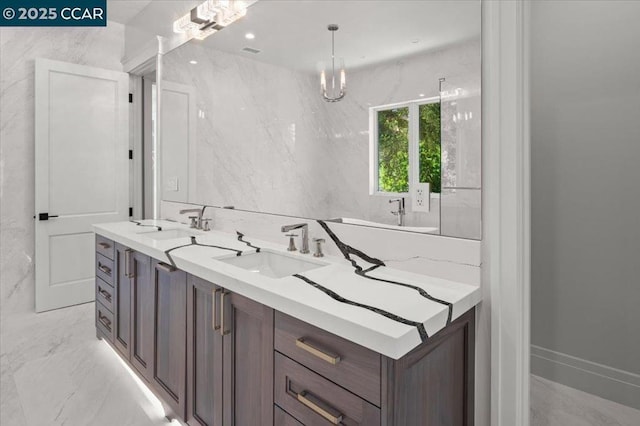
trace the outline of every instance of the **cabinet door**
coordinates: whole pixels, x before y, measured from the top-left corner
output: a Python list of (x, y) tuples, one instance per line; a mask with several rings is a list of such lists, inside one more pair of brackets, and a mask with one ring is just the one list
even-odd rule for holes
[(225, 400), (224, 399), (224, 426), (273, 426), (273, 310), (261, 304), (236, 294), (223, 291), (221, 295), (221, 326), (225, 334), (223, 352), (223, 380)]
[(130, 362), (146, 380), (151, 380), (153, 364), (153, 341), (154, 337), (153, 318), (153, 284), (151, 278), (151, 261), (150, 257), (134, 251), (130, 256), (129, 264), (131, 280), (131, 346)]
[(219, 299), (221, 289), (213, 284), (193, 276), (188, 276), (187, 298), (187, 422), (193, 426), (215, 426), (222, 425), (222, 354), (223, 338), (220, 332)]
[(172, 414), (179, 418), (185, 418), (186, 374), (186, 306), (187, 286), (186, 273), (176, 269), (167, 264), (153, 260), (152, 267), (152, 273), (154, 288), (154, 327), (155, 331), (154, 348), (153, 384), (162, 398), (168, 405)]
[(116, 347), (126, 359), (130, 359), (131, 314), (131, 284), (127, 269), (130, 257), (130, 249), (116, 243), (114, 265), (115, 269), (114, 284), (114, 301), (113, 305), (114, 321), (114, 342)]

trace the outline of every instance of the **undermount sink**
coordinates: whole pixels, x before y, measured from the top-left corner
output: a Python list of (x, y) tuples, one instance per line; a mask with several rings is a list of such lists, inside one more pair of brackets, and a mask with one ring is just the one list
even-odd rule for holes
[(273, 278), (281, 278), (289, 276), (325, 266), (327, 264), (270, 252), (261, 252), (223, 259), (217, 259), (222, 262), (233, 265), (246, 270)]
[(184, 238), (201, 235), (202, 234), (196, 231), (191, 231), (180, 229), (168, 229), (170, 230), (165, 230), (149, 232), (139, 233), (148, 238), (156, 240), (167, 240), (171, 239)]

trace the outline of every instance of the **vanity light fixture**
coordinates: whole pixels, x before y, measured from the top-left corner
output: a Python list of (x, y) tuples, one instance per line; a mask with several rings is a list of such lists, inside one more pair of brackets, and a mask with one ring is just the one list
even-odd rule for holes
[(202, 40), (233, 23), (246, 15), (247, 11), (247, 2), (240, 0), (207, 0), (193, 9), (173, 23), (173, 31), (176, 33), (184, 33), (190, 38), (194, 38)]
[(339, 28), (339, 26), (335, 24), (331, 24), (326, 28), (331, 32), (332, 38), (332, 52), (331, 56), (332, 64), (331, 85), (331, 93), (328, 94), (325, 70), (322, 70), (320, 77), (321, 83), (321, 93), (325, 101), (330, 102), (337, 102), (343, 99), (346, 94), (346, 75), (343, 61), (341, 61), (340, 78), (340, 84), (339, 91), (336, 95), (337, 90), (336, 85), (335, 54), (335, 33)]

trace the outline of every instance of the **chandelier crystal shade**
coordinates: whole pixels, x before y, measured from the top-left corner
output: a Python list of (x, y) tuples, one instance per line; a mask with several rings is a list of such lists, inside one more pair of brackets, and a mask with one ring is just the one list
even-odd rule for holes
[(325, 70), (322, 70), (320, 75), (321, 93), (324, 100), (328, 102), (337, 102), (343, 99), (346, 94), (346, 74), (343, 60), (340, 61), (339, 82), (339, 88), (337, 85), (335, 61), (335, 32), (340, 28), (335, 24), (331, 24), (326, 28), (332, 33), (332, 43), (331, 64), (332, 62), (331, 75), (329, 76), (330, 84), (329, 90), (327, 87), (327, 76)]
[(173, 23), (173, 31), (176, 33), (184, 33), (190, 38), (194, 38), (202, 40), (233, 23), (246, 15), (248, 5), (246, 1), (236, 0), (207, 0), (193, 9)]

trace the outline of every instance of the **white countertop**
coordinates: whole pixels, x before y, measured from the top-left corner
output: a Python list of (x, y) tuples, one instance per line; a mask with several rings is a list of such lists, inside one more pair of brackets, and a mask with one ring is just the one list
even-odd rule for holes
[[(222, 259), (237, 256), (237, 252), (202, 245), (214, 245), (240, 251), (245, 255), (257, 251), (233, 235), (216, 231), (204, 232), (196, 237), (197, 245), (192, 245), (189, 237), (161, 240), (154, 240), (144, 234), (157, 231), (153, 226), (160, 226), (164, 230), (190, 228), (175, 222), (146, 220), (136, 223), (122, 222), (93, 225), (96, 233), (135, 250), (167, 263), (174, 262), (177, 268), (361, 345), (394, 359), (399, 359), (421, 343), (426, 336), (432, 336), (447, 325), (449, 305), (428, 299), (426, 296), (451, 304), (451, 322), (481, 301), (480, 287), (380, 266), (363, 275), (358, 275), (354, 266), (347, 259), (328, 256), (318, 259), (309, 254), (287, 252), (285, 246), (253, 239), (249, 234), (242, 239), (263, 250), (299, 258), (312, 262), (322, 262), (325, 266), (300, 273), (306, 280), (293, 276), (275, 279), (220, 261)], [(357, 263), (365, 270), (373, 265), (357, 259)], [(187, 246), (172, 250), (169, 257), (164, 252), (183, 245)], [(421, 336), (418, 330), (423, 324), (425, 333)], [(361, 251), (366, 252), (366, 247), (357, 247)], [(334, 244), (328, 237), (327, 244)]]

